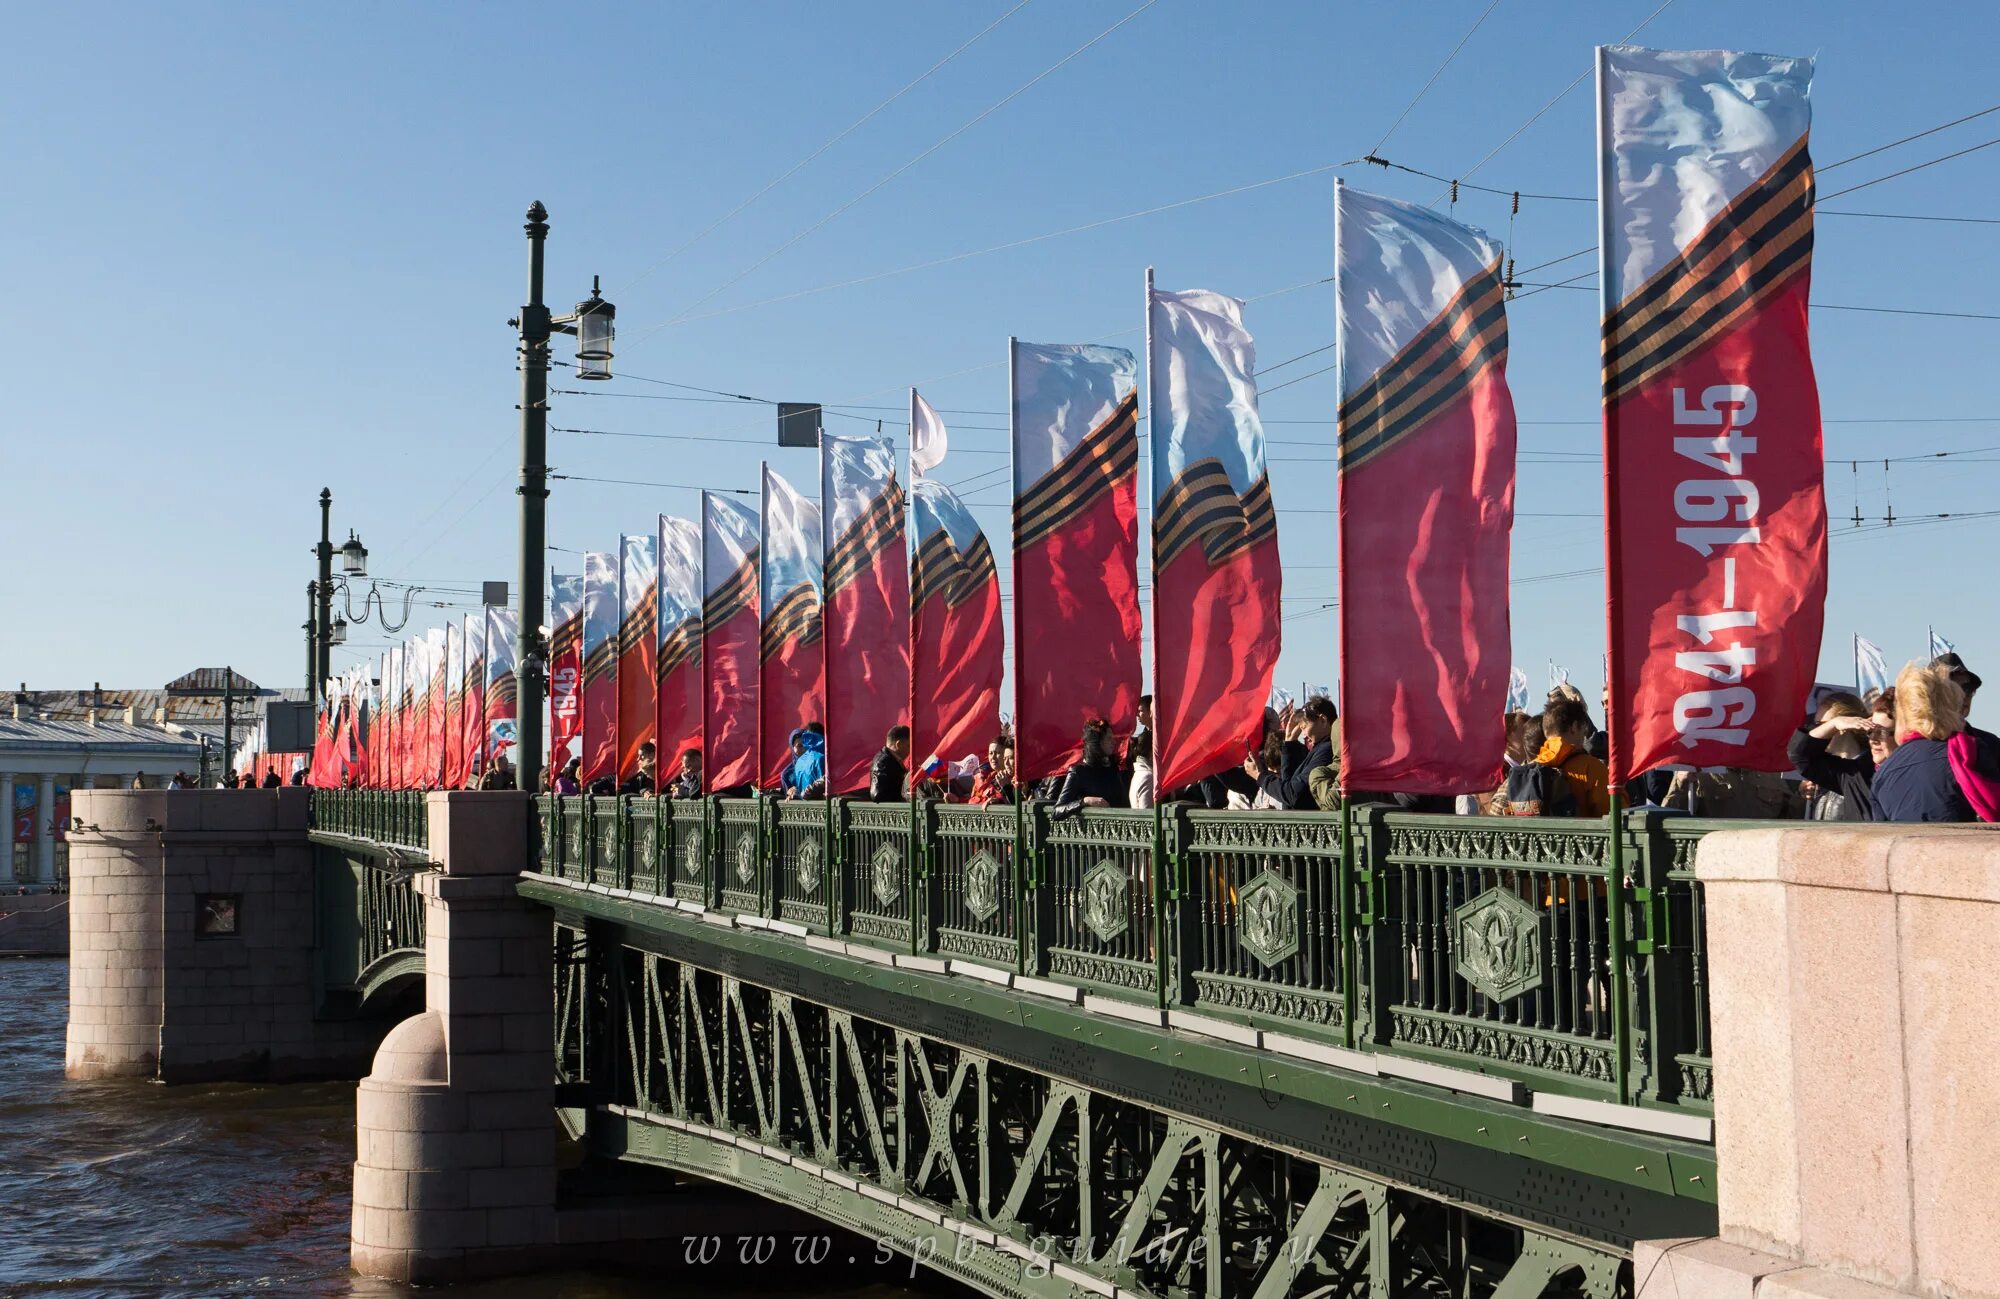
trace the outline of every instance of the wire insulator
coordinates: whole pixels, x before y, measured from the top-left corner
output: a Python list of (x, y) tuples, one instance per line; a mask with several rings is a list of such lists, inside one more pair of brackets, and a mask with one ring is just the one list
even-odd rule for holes
[(1451, 205), (1455, 206), (1459, 198), (1459, 182), (1456, 178), (1451, 181), (1450, 198)]
[(1520, 208), (1520, 195), (1519, 191), (1514, 191), (1512, 197), (1512, 203), (1510, 216), (1514, 216), (1518, 215)]

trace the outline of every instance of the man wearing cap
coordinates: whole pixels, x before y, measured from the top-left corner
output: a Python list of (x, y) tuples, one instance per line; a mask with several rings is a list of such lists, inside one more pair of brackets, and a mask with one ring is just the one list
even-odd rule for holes
[(825, 795), (824, 727), (815, 720), (792, 732), (789, 739), (794, 756), (781, 778), (786, 799), (819, 798)]

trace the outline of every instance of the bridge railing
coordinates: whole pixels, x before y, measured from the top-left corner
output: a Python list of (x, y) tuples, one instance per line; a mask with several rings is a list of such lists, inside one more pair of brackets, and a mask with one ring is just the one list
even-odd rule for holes
[[(1411, 815), (1370, 806), (1339, 814), (1091, 810), (1056, 818), (1049, 809), (712, 798), (692, 801), (573, 797), (540, 799), (540, 872), (755, 915), (892, 951), (925, 954), (1067, 982), (1091, 992), (1335, 1045), (1470, 1069), (1569, 1094), (1706, 1109), (1712, 1092), (1702, 891), (1692, 867), (1695, 845), (1713, 829), (1750, 825), (1633, 811), (1624, 818), (1615, 856), (1608, 822)], [(421, 796), (331, 790), (315, 795), (316, 829), (389, 844), (421, 835)], [(397, 930), (388, 876), (377, 893), (357, 880), (356, 903)]]

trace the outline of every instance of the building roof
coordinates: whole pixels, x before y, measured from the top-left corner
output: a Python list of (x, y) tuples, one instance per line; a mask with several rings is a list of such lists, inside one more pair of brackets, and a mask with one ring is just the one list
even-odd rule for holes
[(242, 675), (228, 668), (199, 668), (171, 681), (164, 687), (169, 694), (206, 693), (221, 694), (227, 686), (238, 693), (262, 693), (262, 688)]
[(195, 760), (200, 756), (200, 739), (179, 729), (128, 725), (121, 721), (80, 722), (40, 718), (17, 720), (0, 716), (0, 766), (8, 751), (78, 749), (93, 753), (147, 755), (172, 754)]

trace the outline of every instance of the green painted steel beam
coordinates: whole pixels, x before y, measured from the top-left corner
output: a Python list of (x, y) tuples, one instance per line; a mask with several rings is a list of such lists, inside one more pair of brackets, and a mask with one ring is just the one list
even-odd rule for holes
[(755, 930), (720, 928), (663, 908), (530, 876), (519, 884), (523, 896), (572, 915), (620, 926), (618, 941), (779, 993), (794, 995), (883, 1024), (950, 1042), (1029, 1070), (1221, 1127), (1241, 1137), (1367, 1173), (1395, 1184), (1583, 1241), (1628, 1246), (1635, 1239), (1714, 1232), (1714, 1152), (1700, 1145), (1542, 1116), (1522, 1107), (1411, 1082), (1352, 1074), (1214, 1040), (1156, 1029), (961, 978), (932, 975), (849, 958)]

